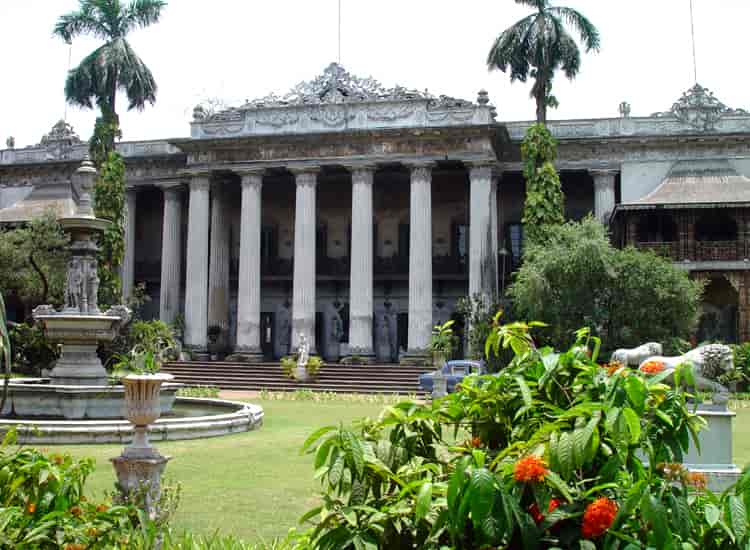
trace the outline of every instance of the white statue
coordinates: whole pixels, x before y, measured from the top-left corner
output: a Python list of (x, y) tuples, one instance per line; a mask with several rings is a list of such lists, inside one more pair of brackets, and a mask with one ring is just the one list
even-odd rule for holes
[(636, 366), (641, 364), (646, 358), (663, 354), (663, 349), (661, 343), (649, 342), (637, 347), (628, 349), (624, 348), (615, 350), (611, 357), (612, 361), (615, 361), (627, 366)]
[(300, 333), (299, 337), (297, 367), (305, 368), (308, 362), (309, 358), (309, 345), (306, 337), (304, 333)]
[(687, 363), (692, 364), (695, 381), (695, 389), (714, 393), (713, 399), (714, 403), (727, 403), (729, 390), (717, 381), (718, 377), (734, 368), (732, 350), (727, 346), (719, 344), (710, 344), (693, 349), (680, 357), (672, 357), (652, 356), (645, 359), (639, 366), (639, 370), (644, 370), (644, 366), (650, 362), (659, 362), (664, 364), (666, 372), (673, 372), (678, 365)]

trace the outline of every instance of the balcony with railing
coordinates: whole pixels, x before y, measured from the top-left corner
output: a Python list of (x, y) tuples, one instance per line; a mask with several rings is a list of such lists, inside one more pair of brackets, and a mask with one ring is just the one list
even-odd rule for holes
[(670, 241), (666, 242), (637, 242), (636, 247), (641, 250), (648, 250), (653, 252), (659, 256), (676, 261), (680, 260), (680, 251), (679, 242), (675, 241)]
[(741, 260), (746, 256), (745, 251), (745, 243), (735, 240), (729, 241), (695, 241), (695, 260), (707, 262), (714, 261), (734, 261)]

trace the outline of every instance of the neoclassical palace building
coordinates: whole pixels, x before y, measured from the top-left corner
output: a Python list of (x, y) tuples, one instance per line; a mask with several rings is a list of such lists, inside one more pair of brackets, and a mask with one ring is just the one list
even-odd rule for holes
[[(400, 87), (386, 88), (373, 79), (357, 78), (333, 63), (316, 79), (299, 84), (284, 96), (273, 95), (216, 113), (196, 106), (189, 137), (117, 144), (127, 166), (127, 229), (123, 280), (126, 294), (142, 282), (152, 297), (149, 314), (168, 322), (183, 319), (185, 345), (198, 352), (206, 350), (210, 331), (227, 350), (247, 359), (279, 357), (294, 349), (303, 333), (316, 351), (331, 361), (348, 354), (390, 362), (420, 354), (428, 347), (432, 325), (455, 315), (456, 302), (461, 296), (503, 292), (523, 253), (522, 209), (524, 193), (519, 144), (531, 122), (502, 122), (484, 91), (472, 102)], [(618, 118), (555, 121), (548, 124), (559, 143), (559, 160), (567, 217), (578, 220), (590, 213), (609, 226), (615, 243), (656, 250), (707, 283), (699, 338), (750, 339), (750, 113), (728, 108), (697, 84), (665, 111), (644, 117), (630, 116), (630, 107), (623, 102)], [(0, 150), (0, 224), (20, 223), (51, 207), (60, 215), (71, 214), (78, 193), (70, 178), (88, 150), (70, 126), (60, 121), (36, 146)]]

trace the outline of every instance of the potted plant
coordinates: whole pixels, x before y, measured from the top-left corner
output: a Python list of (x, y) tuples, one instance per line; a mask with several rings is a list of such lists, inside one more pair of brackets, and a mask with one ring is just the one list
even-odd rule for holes
[(323, 360), (318, 356), (309, 357), (305, 365), (299, 365), (297, 354), (281, 358), (281, 365), (286, 376), (291, 379), (301, 382), (305, 382), (317, 375), (323, 365)]
[(450, 357), (454, 347), (456, 338), (453, 331), (454, 320), (449, 320), (442, 324), (438, 324), (433, 328), (430, 346), (430, 350), (433, 356), (433, 365), (440, 369), (444, 366), (448, 358)]
[(167, 353), (168, 349), (147, 349), (136, 345), (127, 355), (119, 356), (115, 368), (117, 372), (127, 372), (120, 378), (124, 389), (125, 405), (125, 416), (134, 426), (134, 440), (125, 450), (122, 456), (142, 458), (155, 456), (156, 451), (151, 446), (148, 440), (148, 426), (156, 421), (160, 416), (161, 411), (160, 396), (160, 391), (162, 384), (173, 379), (172, 375), (159, 372), (164, 357)]

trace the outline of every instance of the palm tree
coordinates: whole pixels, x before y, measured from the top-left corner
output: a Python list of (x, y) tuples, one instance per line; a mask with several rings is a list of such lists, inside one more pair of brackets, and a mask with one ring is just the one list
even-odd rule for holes
[(117, 122), (116, 97), (117, 89), (125, 89), (130, 108), (144, 109), (146, 102), (153, 104), (156, 98), (157, 85), (150, 70), (136, 54), (125, 37), (132, 30), (145, 27), (158, 22), (162, 8), (167, 4), (162, 0), (132, 0), (127, 5), (119, 0), (79, 0), (79, 10), (60, 16), (53, 33), (69, 44), (75, 36), (85, 34), (104, 39), (106, 43), (91, 53), (75, 68), (69, 72), (65, 87), (66, 98), (69, 103), (87, 108), (93, 108), (93, 99), (106, 118), (109, 114)]
[(579, 12), (571, 8), (551, 6), (549, 0), (514, 0), (519, 4), (527, 5), (536, 8), (536, 12), (520, 20), (500, 34), (493, 45), (487, 57), (487, 65), (490, 70), (498, 69), (505, 72), (510, 68), (511, 82), (518, 80), (524, 83), (529, 76), (535, 81), (530, 94), (536, 103), (536, 121), (545, 125), (547, 108), (557, 106), (557, 100), (551, 95), (552, 81), (556, 69), (562, 69), (569, 79), (573, 79), (580, 69), (581, 57), (578, 45), (565, 28), (565, 23), (575, 30), (586, 48), (586, 52), (599, 50), (600, 42), (599, 32), (593, 24)]

